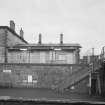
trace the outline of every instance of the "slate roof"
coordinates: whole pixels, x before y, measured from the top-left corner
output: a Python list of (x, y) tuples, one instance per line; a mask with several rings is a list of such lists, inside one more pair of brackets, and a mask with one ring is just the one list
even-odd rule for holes
[(12, 34), (13, 32), (13, 36), (14, 35), (27, 44), (29, 43), (21, 37), (14, 31), (9, 27), (7, 26), (0, 26), (0, 29), (6, 29), (10, 31)]

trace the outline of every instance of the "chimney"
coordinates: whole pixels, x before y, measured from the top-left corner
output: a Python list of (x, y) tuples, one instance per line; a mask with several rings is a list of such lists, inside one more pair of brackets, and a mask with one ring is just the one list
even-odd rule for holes
[(60, 44), (63, 44), (63, 33), (61, 33), (60, 36)]
[(42, 42), (42, 36), (40, 32), (39, 35), (39, 42), (37, 43), (41, 44)]
[(23, 38), (24, 38), (24, 32), (21, 27), (20, 32), (20, 37)]
[(13, 20), (10, 20), (10, 27), (14, 32), (15, 30), (15, 24)]

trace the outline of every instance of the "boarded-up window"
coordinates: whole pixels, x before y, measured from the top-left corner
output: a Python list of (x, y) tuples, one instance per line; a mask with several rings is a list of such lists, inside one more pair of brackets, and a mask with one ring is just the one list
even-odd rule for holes
[(47, 63), (45, 62), (46, 60), (46, 52), (42, 51), (44, 52), (40, 52), (40, 63)]
[(66, 61), (64, 60), (66, 60), (66, 56), (64, 54), (60, 54), (58, 58), (60, 60)]
[(74, 64), (75, 62), (75, 57), (73, 53), (67, 53), (67, 63), (70, 64)]

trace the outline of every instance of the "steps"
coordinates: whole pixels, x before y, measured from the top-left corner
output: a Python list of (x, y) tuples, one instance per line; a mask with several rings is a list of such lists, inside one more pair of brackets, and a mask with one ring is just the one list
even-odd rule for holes
[(87, 65), (88, 66), (84, 65), (86, 66), (82, 65), (80, 70), (77, 71), (70, 75), (63, 83), (63, 85), (62, 83), (60, 87), (59, 85), (61, 91), (62, 90), (63, 90), (67, 88), (72, 86), (73, 85), (74, 85), (82, 80), (85, 80), (83, 79), (89, 76), (89, 66)]

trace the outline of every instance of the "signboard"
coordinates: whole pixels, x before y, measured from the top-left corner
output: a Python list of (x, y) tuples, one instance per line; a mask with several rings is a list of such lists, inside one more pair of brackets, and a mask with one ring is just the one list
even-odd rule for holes
[(11, 70), (3, 70), (3, 73), (11, 73)]

